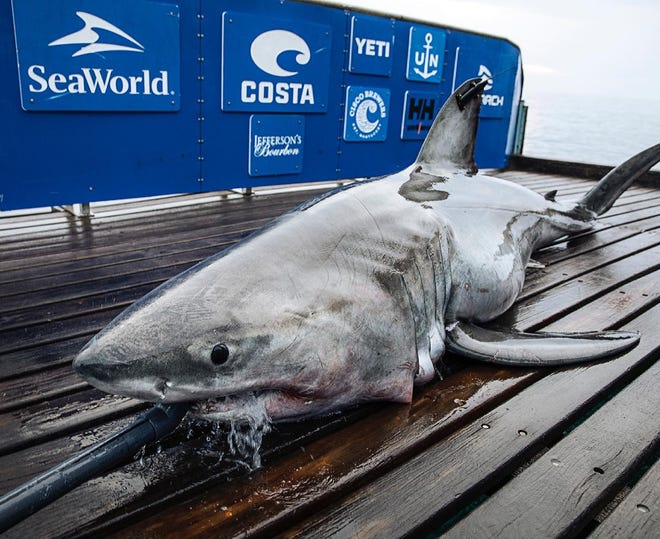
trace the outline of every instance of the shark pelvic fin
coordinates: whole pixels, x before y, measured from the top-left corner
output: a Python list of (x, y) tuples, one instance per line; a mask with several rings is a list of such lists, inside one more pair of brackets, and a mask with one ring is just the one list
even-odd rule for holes
[(474, 150), (481, 103), (481, 96), (488, 80), (476, 78), (464, 82), (445, 103), (436, 117), (423, 144), (415, 163), (423, 165), (434, 165), (438, 164), (461, 169), (470, 174), (477, 173), (477, 167), (474, 161)]
[(446, 338), (447, 350), (475, 359), (500, 364), (522, 366), (556, 366), (596, 360), (620, 354), (635, 346), (641, 338), (637, 332), (612, 331), (577, 333), (526, 333), (514, 331), (499, 331), (482, 328), (467, 322), (457, 322), (453, 328), (447, 331)]
[(644, 150), (630, 158), (609, 172), (579, 201), (573, 212), (575, 216), (584, 220), (589, 220), (608, 211), (620, 195), (636, 180), (657, 163), (660, 162), (660, 143)]

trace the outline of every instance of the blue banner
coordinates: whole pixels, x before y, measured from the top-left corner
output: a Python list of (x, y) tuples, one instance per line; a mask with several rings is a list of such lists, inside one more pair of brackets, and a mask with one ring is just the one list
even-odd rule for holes
[(140, 0), (122, 4), (113, 0), (78, 0), (70, 2), (51, 0), (30, 0), (29, 2), (14, 0), (13, 11), (22, 108), (27, 111), (45, 110), (112, 111), (175, 111), (180, 109), (179, 5)]
[(145, 196), (376, 176), (400, 170), (413, 162), (438, 110), (459, 84), (478, 75), (490, 80), (483, 98), (475, 158), (479, 167), (504, 167), (507, 163), (522, 78), (519, 48), (505, 39), (303, 1), (257, 0), (200, 0), (193, 2), (158, 0), (0, 0), (0, 116), (8, 127), (0, 137), (0, 210)]

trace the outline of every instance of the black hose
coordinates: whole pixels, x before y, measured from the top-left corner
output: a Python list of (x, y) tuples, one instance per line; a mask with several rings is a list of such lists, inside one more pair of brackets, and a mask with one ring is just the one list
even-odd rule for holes
[(190, 403), (176, 403), (164, 405), (157, 405), (138, 417), (132, 424), (102, 440), (31, 480), (19, 486), (0, 498), (0, 534), (84, 482), (110, 469), (124, 461), (133, 457), (142, 446), (156, 441), (174, 430), (181, 421), (190, 407)]

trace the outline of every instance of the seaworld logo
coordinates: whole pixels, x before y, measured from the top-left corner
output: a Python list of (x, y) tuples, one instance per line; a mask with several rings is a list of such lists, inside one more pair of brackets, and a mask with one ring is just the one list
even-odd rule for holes
[[(90, 13), (77, 10), (76, 15), (83, 20), (84, 24), (83, 28), (77, 31), (50, 42), (47, 46), (54, 46), (79, 44), (86, 45), (73, 53), (72, 57), (95, 53), (111, 51), (119, 51), (144, 52), (144, 48), (138, 41), (122, 30), (108, 21)], [(122, 38), (133, 44), (133, 46), (99, 42), (100, 36), (94, 29), (104, 30)]]
[(22, 106), (26, 110), (179, 110), (179, 14), (177, 5), (169, 5), (166, 9), (161, 4), (144, 0), (118, 3), (113, 0), (77, 0), (75, 10), (67, 0), (24, 0), (12, 3), (14, 17)]
[[(155, 77), (149, 69), (143, 69), (137, 74), (124, 75), (115, 73), (113, 68), (106, 69), (83, 67), (77, 72), (68, 73), (56, 72), (49, 73), (45, 65), (33, 64), (28, 67), (27, 74), (31, 82), (28, 87), (31, 93), (41, 93), (49, 90), (55, 94), (73, 94), (98, 93), (103, 95), (109, 92), (119, 95), (127, 94), (134, 95), (169, 95), (169, 79), (167, 70), (160, 70)], [(87, 12), (77, 11), (76, 15), (84, 21), (84, 28), (50, 42), (47, 46), (84, 45), (79, 49), (73, 52), (72, 57), (76, 57), (90, 54), (113, 51), (144, 52), (144, 46), (131, 36), (107, 20)], [(128, 41), (133, 45), (99, 42), (100, 36), (94, 29), (103, 30)]]

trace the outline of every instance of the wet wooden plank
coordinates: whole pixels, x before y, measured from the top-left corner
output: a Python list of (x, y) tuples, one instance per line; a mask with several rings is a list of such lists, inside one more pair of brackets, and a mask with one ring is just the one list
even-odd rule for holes
[[(599, 246), (588, 251), (575, 252), (569, 257), (565, 251), (563, 258), (555, 262), (543, 253), (538, 253), (535, 259), (547, 266), (544, 268), (531, 271), (526, 276), (524, 288), (519, 298), (524, 299), (540, 293), (572, 279), (585, 278), (593, 279), (597, 278), (595, 272), (601, 268), (607, 268), (622, 260), (638, 255), (645, 256), (646, 251), (657, 251), (660, 244), (660, 231), (654, 230), (638, 234), (625, 240)], [(554, 281), (549, 281), (547, 277), (550, 274), (556, 276)], [(597, 245), (602, 238), (593, 238)], [(653, 259), (652, 253), (648, 253), (650, 259)]]
[(592, 518), (602, 509), (613, 494), (617, 492), (647, 454), (660, 445), (660, 392), (656, 390), (660, 382), (660, 361), (656, 363), (645, 372), (529, 467), (492, 495), (445, 535), (449, 538), (487, 538), (507, 535), (518, 537), (549, 537), (574, 536), (590, 523)]
[(395, 466), (401, 459), (441, 436), (454, 430), (489, 407), (531, 383), (536, 378), (525, 371), (478, 366), (473, 369), (460, 371), (449, 379), (437, 382), (420, 390), (412, 406), (383, 403), (370, 406), (368, 416), (357, 421), (341, 424), (342, 428), (326, 436), (307, 441), (303, 439), (294, 450), (278, 458), (269, 459), (265, 455), (263, 468), (245, 477), (236, 477), (229, 483), (217, 477), (210, 477), (200, 494), (195, 492), (177, 502), (177, 510), (167, 507), (150, 518), (139, 517), (144, 508), (145, 500), (120, 512), (109, 522), (91, 523), (86, 530), (96, 532), (119, 528), (123, 519), (137, 520), (136, 524), (117, 534), (124, 536), (146, 534), (150, 536), (166, 535), (173, 525), (181, 536), (192, 536), (203, 532), (229, 537), (259, 530), (267, 535), (286, 524), (289, 520), (309, 511), (366, 478)]
[(658, 494), (660, 482), (660, 461), (657, 461), (644, 475), (641, 479), (614, 510), (594, 531), (589, 537), (596, 539), (647, 539), (656, 536), (660, 527), (660, 498)]
[[(392, 470), (437, 439), (441, 442), (469, 419), (490, 412), (495, 405), (548, 373), (496, 369), (468, 363), (469, 367), (417, 393), (412, 408), (391, 404), (375, 405), (317, 423), (300, 425), (298, 435), (285, 430), (271, 435), (265, 449), (266, 468), (247, 478), (243, 469), (201, 458), (188, 444), (195, 442), (181, 435), (159, 455), (151, 455), (148, 471), (135, 462), (75, 491), (11, 533), (54, 536), (109, 531), (127, 526), (136, 535), (151, 528), (140, 523), (145, 514), (156, 513), (150, 520), (163, 535), (175, 528), (212, 536), (237, 533), (271, 534), (331, 503), (336, 495), (347, 496), (354, 489)], [(209, 247), (232, 228), (229, 221), (216, 231), (217, 218), (209, 211), (200, 218), (189, 209), (98, 220), (93, 230), (76, 224), (69, 242), (66, 233), (39, 236), (32, 245), (25, 236), (14, 244), (31, 250), (25, 271), (44, 293), (31, 294), (28, 280), (23, 287), (11, 311), (14, 329), (0, 336), (1, 349), (8, 334), (15, 344), (0, 354), (0, 412), (0, 418), (18, 417), (9, 412), (40, 411), (43, 421), (34, 437), (16, 438), (23, 448), (0, 457), (1, 469), (12, 469), (12, 462), (56, 463), (69, 453), (68, 435), (96, 438), (109, 425), (127, 422), (132, 411), (101, 400), (97, 409), (89, 410), (80, 383), (68, 366), (74, 353), (114, 312), (103, 307), (118, 299), (123, 306), (131, 301), (129, 286), (146, 285), (150, 271), (166, 276), (168, 261), (174, 263), (199, 246)], [(635, 189), (620, 200), (597, 232), (550, 247), (539, 254), (548, 265), (548, 275), (530, 278), (544, 287), (559, 286), (562, 277), (574, 281), (596, 269), (588, 263), (600, 261), (601, 270), (633, 254), (632, 264), (643, 264), (645, 259), (634, 257), (653, 236), (644, 232), (660, 226), (658, 212), (651, 203), (639, 200), (646, 194)], [(553, 309), (566, 309), (565, 318), (571, 329), (591, 322), (590, 329), (623, 323), (658, 302), (655, 275), (647, 270), (632, 272), (622, 288), (599, 275), (588, 279), (586, 298), (564, 298), (556, 305), (531, 296), (525, 307), (541, 326), (556, 318)], [(594, 182), (575, 184), (566, 178), (514, 173), (514, 178), (550, 183), (571, 193), (585, 192)], [(64, 403), (81, 402), (81, 416), (57, 418), (57, 409), (74, 410)], [(55, 240), (43, 265), (33, 256), (51, 240)], [(75, 243), (81, 250), (78, 260), (69, 261), (67, 248)], [(9, 295), (23, 271), (17, 270), (4, 290)], [(60, 287), (50, 298), (46, 297), (50, 278)], [(232, 218), (246, 219), (261, 213), (236, 212)], [(155, 218), (142, 232), (138, 224), (144, 217)], [(437, 428), (419, 432), (427, 417)], [(562, 330), (562, 318), (545, 327)], [(20, 431), (19, 423), (9, 421), (10, 432)], [(216, 211), (225, 204), (213, 204), (202, 209)], [(167, 222), (162, 229), (155, 219), (162, 215)], [(116, 270), (117, 280), (102, 284)], [(417, 441), (407, 448), (405, 435)], [(41, 378), (52, 372), (52, 383)], [(144, 236), (125, 237), (136, 231)], [(475, 498), (461, 498), (465, 505)], [(479, 377), (470, 383), (469, 374)], [(40, 422), (32, 418), (29, 427)], [(160, 236), (167, 229), (165, 242)]]
[(63, 224), (60, 230), (31, 234), (5, 235), (3, 242), (10, 257), (6, 260), (37, 257), (39, 250), (44, 250), (46, 254), (78, 248), (87, 248), (107, 246), (118, 240), (125, 244), (151, 237), (157, 232), (163, 235), (177, 234), (181, 236), (192, 231), (200, 230), (200, 224), (215, 227), (220, 227), (235, 223), (243, 223), (247, 225), (252, 221), (279, 215), (323, 190), (304, 192), (268, 195), (221, 201), (199, 205), (193, 211), (187, 206), (159, 211), (146, 210), (140, 214), (115, 215), (108, 217), (101, 213), (92, 219), (76, 219)]
[(62, 341), (58, 341), (34, 348), (29, 347), (0, 354), (0, 381), (21, 376), (36, 376), (52, 368), (64, 365), (70, 365), (74, 356), (91, 337), (90, 333), (77, 336), (73, 336)]
[(0, 455), (5, 455), (55, 437), (62, 436), (120, 416), (126, 415), (145, 408), (145, 403), (133, 399), (108, 395), (96, 389), (88, 389), (74, 394), (55, 398), (48, 402), (38, 404), (0, 414), (0, 428), (3, 434), (0, 440)]
[[(397, 537), (433, 529), (507, 477), (545, 445), (560, 437), (562, 431), (592, 406), (599, 396), (630, 380), (639, 369), (656, 359), (660, 343), (650, 338), (627, 354), (613, 361), (553, 372), (449, 438), (434, 445), (400, 466), (325, 508), (306, 520), (286, 530), (283, 537), (350, 537), (359, 531), (361, 537)], [(645, 333), (653, 331), (660, 313), (660, 307), (656, 307), (625, 326)]]
[[(574, 278), (519, 301), (498, 320), (502, 323), (509, 324), (513, 327), (534, 331), (569, 312), (585, 305), (603, 295), (619, 288), (621, 284), (643, 276), (660, 268), (660, 249), (651, 248), (629, 257), (598, 268), (583, 275), (579, 278)], [(545, 304), (545, 310), (539, 312), (538, 303)]]
[(12, 410), (21, 409), (34, 404), (50, 400), (65, 395), (91, 388), (73, 370), (69, 362), (66, 365), (50, 369), (41, 376), (33, 376), (13, 377), (0, 381), (0, 413), (5, 413)]

